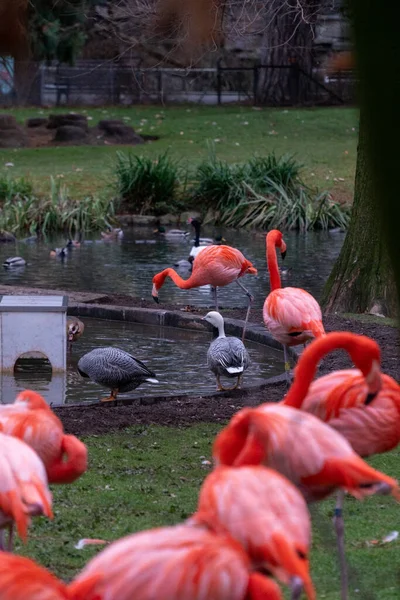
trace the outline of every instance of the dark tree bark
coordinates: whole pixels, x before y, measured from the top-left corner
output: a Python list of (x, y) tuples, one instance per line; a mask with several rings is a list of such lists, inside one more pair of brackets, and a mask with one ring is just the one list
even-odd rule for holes
[(400, 17), (400, 6), (397, 2), (385, 3), (384, 9), (377, 10), (377, 3), (372, 0), (351, 0), (351, 5), (355, 36), (357, 65), (360, 81), (360, 101), (370, 136), (369, 152), (373, 179), (376, 191), (375, 202), (384, 226), (384, 233), (391, 259), (398, 292), (400, 292), (400, 240), (399, 225), (400, 219), (399, 186), (398, 137), (400, 129), (400, 113), (399, 109), (400, 89), (399, 67), (400, 61), (400, 37), (398, 33), (398, 25)]
[(340, 254), (324, 289), (322, 303), (327, 311), (362, 313), (371, 311), (390, 316), (397, 314), (397, 293), (387, 247), (385, 236), (383, 235), (381, 209), (377, 200), (377, 194), (373, 179), (369, 152), (370, 140), (366, 120), (361, 118), (355, 181), (355, 191), (351, 222)]
[(280, 105), (301, 103), (308, 95), (310, 80), (301, 71), (311, 75), (313, 64), (313, 48), (314, 40), (313, 29), (322, 0), (304, 0), (300, 3), (296, 0), (271, 0), (265, 4), (265, 12), (264, 19), (265, 27), (261, 60), (262, 64), (279, 66), (292, 65), (287, 68), (269, 69), (263, 71), (260, 83), (260, 95), (259, 100), (263, 103)]

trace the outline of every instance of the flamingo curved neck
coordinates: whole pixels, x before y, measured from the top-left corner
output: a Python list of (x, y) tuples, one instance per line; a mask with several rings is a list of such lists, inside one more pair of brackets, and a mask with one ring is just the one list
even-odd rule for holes
[(358, 363), (357, 356), (354, 351), (359, 349), (363, 344), (363, 340), (353, 334), (346, 332), (335, 332), (326, 335), (316, 340), (304, 350), (295, 369), (295, 375), (293, 383), (282, 403), (295, 408), (301, 408), (310, 386), (315, 377), (318, 365), (322, 358), (332, 351), (341, 349), (346, 351), (352, 359), (356, 367), (361, 369), (365, 377), (366, 374)]
[(270, 287), (271, 291), (281, 288), (281, 280), (279, 272), (278, 265), (276, 250), (276, 237), (267, 237), (267, 262), (270, 280)]
[(157, 281), (157, 288), (159, 289), (163, 284), (168, 275), (178, 287), (182, 289), (189, 289), (196, 286), (196, 284), (193, 277), (193, 273), (187, 280), (182, 279), (178, 273), (172, 268), (167, 268), (159, 274), (159, 281)]

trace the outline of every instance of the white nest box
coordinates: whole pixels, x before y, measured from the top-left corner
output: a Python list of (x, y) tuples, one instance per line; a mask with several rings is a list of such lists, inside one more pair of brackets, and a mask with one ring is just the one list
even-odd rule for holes
[(53, 372), (62, 372), (66, 370), (66, 320), (68, 301), (68, 296), (4, 296), (0, 297), (0, 371), (7, 372), (13, 372), (16, 361), (20, 358), (47, 358), (51, 364)]

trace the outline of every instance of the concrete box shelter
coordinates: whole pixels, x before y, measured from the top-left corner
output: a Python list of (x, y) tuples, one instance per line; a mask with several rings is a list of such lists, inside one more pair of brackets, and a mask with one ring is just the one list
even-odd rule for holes
[(66, 370), (66, 320), (68, 301), (68, 296), (15, 296), (8, 296), (2, 295), (0, 299), (0, 372), (13, 372), (17, 360), (22, 357), (27, 358), (47, 358), (51, 364), (53, 372), (62, 372)]

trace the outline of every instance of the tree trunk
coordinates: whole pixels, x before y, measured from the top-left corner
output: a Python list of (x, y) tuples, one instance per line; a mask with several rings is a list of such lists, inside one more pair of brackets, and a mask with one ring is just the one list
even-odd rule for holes
[(399, 182), (398, 135), (400, 128), (400, 113), (399, 109), (400, 89), (399, 67), (400, 61), (400, 37), (398, 33), (398, 25), (400, 18), (400, 3), (385, 3), (384, 9), (379, 8), (375, 0), (351, 0), (356, 47), (356, 62), (360, 80), (359, 97), (371, 140), (370, 149), (372, 173), (376, 188), (376, 201), (384, 226), (385, 236), (391, 258), (398, 291), (400, 296), (400, 246), (399, 223), (400, 219), (399, 200)]
[(320, 4), (320, 0), (305, 0), (300, 11), (298, 0), (288, 0), (284, 2), (280, 0), (272, 0), (266, 4), (265, 13), (265, 29), (263, 39), (263, 49), (261, 55), (261, 64), (285, 67), (265, 69), (261, 72), (258, 100), (262, 103), (277, 105), (300, 104), (308, 97), (310, 81), (300, 70), (311, 75), (313, 64), (313, 46), (314, 42), (313, 27), (316, 21), (317, 9)]
[(327, 312), (337, 311), (358, 313), (371, 312), (392, 316), (397, 315), (397, 293), (384, 235), (382, 233), (382, 219), (379, 204), (376, 200), (376, 193), (370, 166), (368, 128), (363, 117), (360, 122), (360, 128), (355, 181), (355, 190), (351, 221), (342, 249), (325, 287), (322, 302)]

